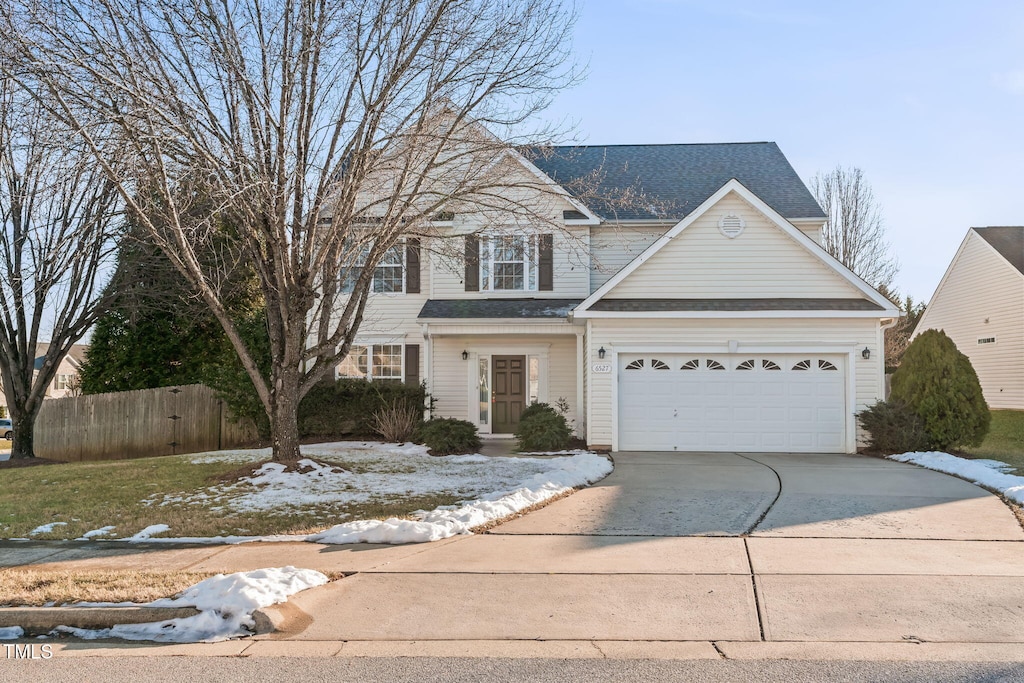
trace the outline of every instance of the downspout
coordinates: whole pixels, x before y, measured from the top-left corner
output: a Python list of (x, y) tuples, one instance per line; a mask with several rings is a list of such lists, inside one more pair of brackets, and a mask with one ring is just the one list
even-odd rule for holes
[[(433, 362), (432, 341), (429, 330), (429, 323), (421, 323), (421, 333), (424, 340), (424, 353), (425, 357), (423, 362), (424, 382), (428, 396), (430, 396), (432, 391), (431, 380), (433, 374), (432, 369)], [(432, 417), (429, 407), (427, 407), (426, 411), (426, 420)], [(428, 406), (430, 403), (428, 399)]]

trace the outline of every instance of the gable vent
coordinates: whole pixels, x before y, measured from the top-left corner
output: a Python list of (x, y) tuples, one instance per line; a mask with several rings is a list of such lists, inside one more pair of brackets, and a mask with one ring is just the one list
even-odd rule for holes
[(723, 215), (719, 222), (719, 228), (721, 233), (728, 238), (732, 239), (738, 237), (743, 231), (745, 227), (745, 223), (741, 216), (733, 214)]

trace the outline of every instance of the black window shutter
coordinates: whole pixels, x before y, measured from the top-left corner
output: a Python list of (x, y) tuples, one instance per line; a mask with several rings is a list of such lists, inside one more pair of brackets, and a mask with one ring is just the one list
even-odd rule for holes
[(475, 235), (467, 235), (465, 239), (465, 291), (480, 291), (479, 272), (479, 238)]
[(419, 378), (420, 344), (406, 344), (404, 352), (405, 354), (405, 366), (404, 370), (405, 378), (405, 383), (409, 385), (419, 385)]
[(539, 291), (553, 291), (553, 235), (549, 234), (539, 235), (538, 284)]
[(420, 240), (417, 238), (409, 238), (406, 242), (406, 293), (421, 293), (421, 286)]

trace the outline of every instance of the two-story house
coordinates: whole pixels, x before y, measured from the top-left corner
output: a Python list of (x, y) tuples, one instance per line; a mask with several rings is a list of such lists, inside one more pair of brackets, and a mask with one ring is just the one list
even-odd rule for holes
[[(88, 346), (83, 344), (74, 344), (69, 352), (60, 362), (55, 377), (48, 385), (45, 392), (44, 398), (61, 398), (77, 395), (79, 383), (79, 374), (81, 365), (84, 361)], [(44, 342), (37, 344), (34, 365), (36, 373), (40, 370), (44, 361), (46, 353), (49, 347), (49, 343)], [(8, 402), (0, 386), (0, 405), (6, 410)]]
[[(354, 350), (338, 369), (339, 375), (425, 383), (436, 402), (433, 415), (469, 420), (485, 435), (511, 435), (526, 404), (563, 401), (576, 431), (591, 447), (617, 450), (854, 452), (859, 436), (855, 413), (883, 396), (883, 328), (899, 314), (892, 304), (824, 251), (819, 242), (825, 215), (775, 143), (727, 144), (593, 146), (555, 149), (548, 154), (517, 156), (524, 175), (541, 176), (563, 189), (554, 208), (560, 228), (493, 232), (474, 215), (445, 214), (443, 228), (462, 241), (464, 259), (443, 258), (415, 240), (396, 250), (375, 271), (374, 292)], [(596, 196), (633, 194), (645, 200), (631, 206), (573, 196), (575, 179), (599, 178)]]
[(928, 329), (942, 329), (970, 360), (978, 376), (986, 400), (990, 408), (1024, 410), (1024, 226), (994, 226), (970, 228), (936, 289), (914, 333), (914, 337)]

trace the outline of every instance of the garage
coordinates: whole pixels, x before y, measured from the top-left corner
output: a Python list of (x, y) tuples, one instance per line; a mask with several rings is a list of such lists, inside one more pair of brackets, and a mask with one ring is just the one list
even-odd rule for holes
[(672, 353), (618, 355), (618, 450), (778, 452), (846, 452), (847, 423), (847, 387), (846, 356), (837, 354), (811, 354), (723, 355)]

